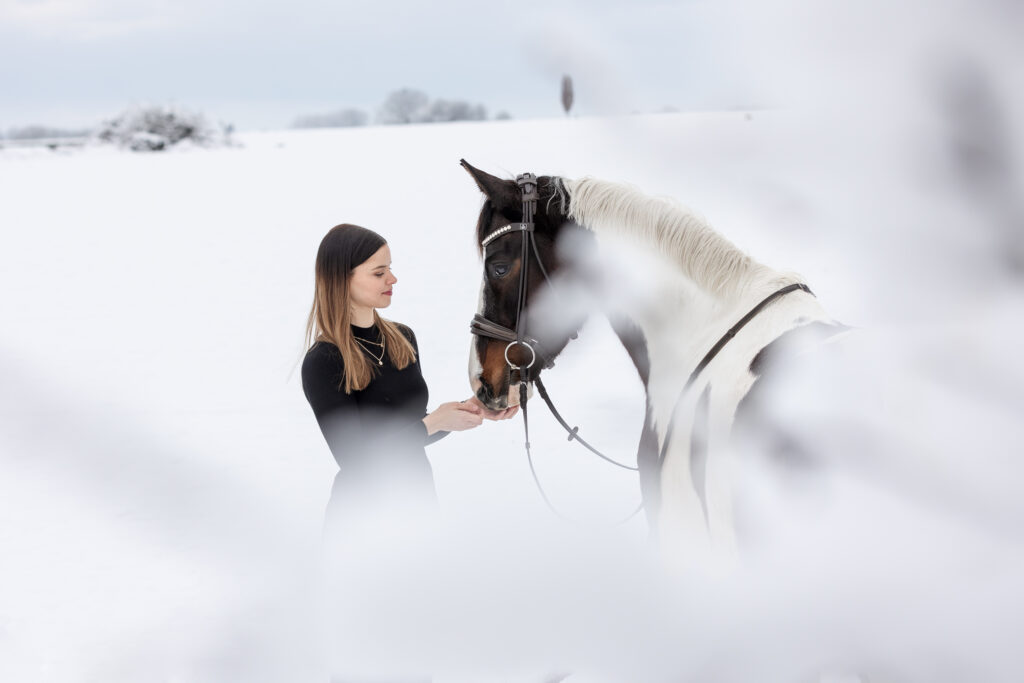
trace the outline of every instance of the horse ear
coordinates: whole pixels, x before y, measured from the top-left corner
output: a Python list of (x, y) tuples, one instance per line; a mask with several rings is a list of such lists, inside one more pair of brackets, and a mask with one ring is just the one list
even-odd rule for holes
[(495, 206), (501, 207), (509, 205), (516, 206), (521, 203), (519, 191), (514, 180), (504, 180), (477, 169), (461, 158), (460, 163), (473, 178), (481, 192), (485, 194)]

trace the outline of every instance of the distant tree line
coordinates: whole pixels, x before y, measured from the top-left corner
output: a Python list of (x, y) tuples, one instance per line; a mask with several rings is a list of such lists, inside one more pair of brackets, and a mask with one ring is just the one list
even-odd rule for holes
[(234, 146), (232, 136), (234, 129), (231, 124), (211, 123), (202, 114), (167, 105), (132, 106), (117, 116), (103, 122), (95, 128), (75, 130), (36, 125), (8, 129), (6, 136), (0, 133), (1, 146), (35, 146), (43, 144), (53, 150), (63, 146), (77, 146), (87, 142), (111, 144), (135, 151), (162, 151), (183, 143), (205, 147), (224, 146)]
[[(396, 125), (400, 124), (488, 120), (487, 109), (482, 105), (461, 100), (431, 99), (425, 92), (407, 87), (391, 92), (377, 111), (374, 119), (376, 123), (386, 125)], [(370, 120), (369, 114), (363, 110), (352, 108), (345, 108), (330, 113), (304, 116), (295, 120), (292, 126), (296, 128), (350, 127), (367, 125)], [(500, 120), (512, 118), (505, 112), (500, 112), (493, 118)]]
[(0, 131), (0, 138), (11, 140), (27, 140), (61, 138), (75, 138), (88, 136), (92, 131), (89, 129), (66, 129), (37, 125), (32, 125), (28, 126), (9, 128), (5, 135)]
[(348, 108), (325, 114), (310, 115), (297, 118), (293, 124), (293, 128), (321, 128), (344, 127), (356, 127), (368, 125), (368, 116), (366, 112), (360, 109)]

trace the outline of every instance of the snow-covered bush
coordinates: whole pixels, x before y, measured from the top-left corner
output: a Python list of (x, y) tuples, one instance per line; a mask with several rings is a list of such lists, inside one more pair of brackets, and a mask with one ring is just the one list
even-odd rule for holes
[(186, 111), (172, 107), (148, 106), (130, 109), (100, 126), (97, 136), (99, 140), (128, 148), (134, 151), (161, 151), (183, 142), (204, 146), (229, 144), (230, 127), (216, 127), (208, 123), (201, 114)]

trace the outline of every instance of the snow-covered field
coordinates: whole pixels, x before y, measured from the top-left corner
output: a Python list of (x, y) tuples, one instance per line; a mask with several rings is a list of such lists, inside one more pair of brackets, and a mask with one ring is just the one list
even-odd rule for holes
[[(768, 265), (799, 271), (836, 318), (863, 330), (845, 364), (795, 376), (771, 417), (822, 446), (821, 462), (809, 473), (778, 473), (752, 458), (744, 486), (758, 514), (759, 543), (742, 568), (724, 578), (696, 575), (674, 584), (650, 566), (642, 516), (615, 527), (640, 499), (635, 476), (599, 462), (571, 444), (538, 403), (530, 425), (538, 472), (555, 504), (581, 524), (567, 525), (548, 514), (529, 477), (518, 419), (454, 435), (429, 448), (441, 504), (462, 542), (381, 554), (377, 587), (366, 585), (372, 637), (347, 645), (359, 658), (404, 656), (440, 681), (524, 680), (547, 671), (574, 671), (570, 680), (804, 681), (822, 671), (858, 671), (884, 681), (1014, 681), (1024, 668), (1018, 640), (1024, 629), (1024, 507), (1020, 504), (1024, 336), (1020, 98), (997, 77), (959, 92), (954, 76), (937, 98), (910, 91), (888, 110), (831, 108), (246, 133), (235, 148), (136, 154), (103, 148), (0, 151), (0, 679), (14, 681), (324, 681), (315, 585), (322, 517), (335, 467), (303, 396), (297, 372), (317, 244), (328, 228), (340, 222), (362, 223), (389, 238), (399, 280), (388, 316), (416, 329), (432, 404), (467, 397), (466, 361), (480, 274), (473, 238), (480, 195), (458, 160), (499, 175), (523, 172), (621, 180), (695, 208), (732, 241)], [(567, 419), (606, 452), (631, 460), (644, 416), (641, 385), (605, 321), (594, 318), (548, 376), (547, 384)]]

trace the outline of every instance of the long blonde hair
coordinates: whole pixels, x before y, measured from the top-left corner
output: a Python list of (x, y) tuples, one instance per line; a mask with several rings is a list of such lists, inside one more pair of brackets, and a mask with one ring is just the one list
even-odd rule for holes
[[(354, 269), (374, 254), (387, 243), (379, 234), (357, 225), (342, 224), (332, 228), (321, 241), (316, 258), (314, 297), (306, 328), (305, 345), (307, 352), (316, 342), (330, 342), (338, 348), (343, 359), (344, 371), (339, 389), (347, 394), (366, 388), (375, 375), (377, 366), (371, 364), (355, 339), (351, 329), (350, 280)], [(383, 336), (388, 357), (396, 368), (403, 369), (416, 360), (415, 350), (398, 324), (384, 319), (374, 310), (374, 321)]]

